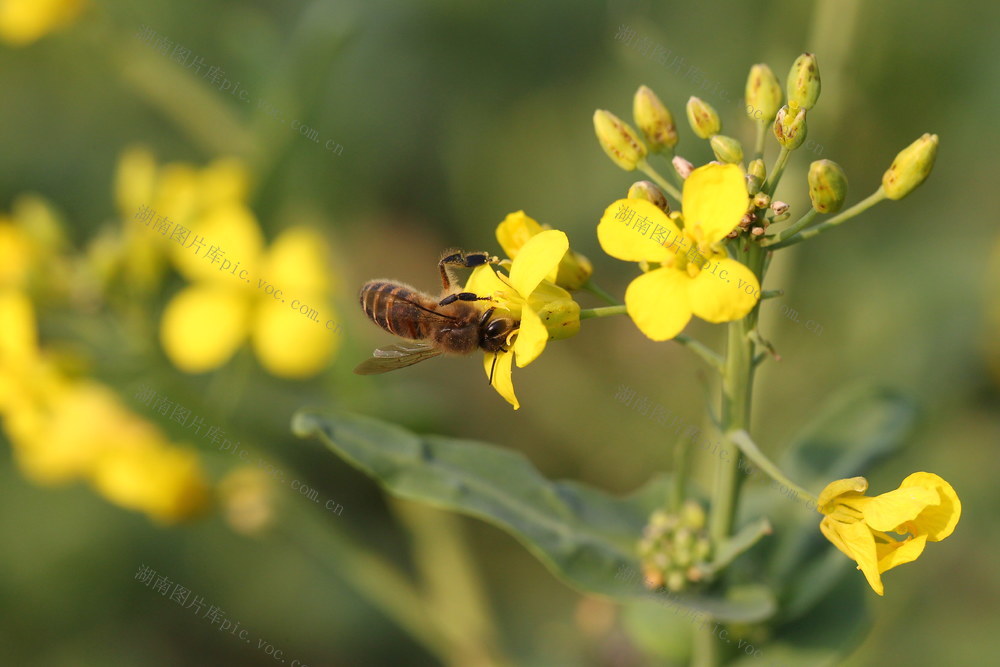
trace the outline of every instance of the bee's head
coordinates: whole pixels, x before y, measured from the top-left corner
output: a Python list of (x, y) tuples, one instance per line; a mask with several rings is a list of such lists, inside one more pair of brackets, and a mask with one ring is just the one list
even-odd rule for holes
[(497, 352), (506, 351), (507, 340), (512, 332), (516, 330), (518, 322), (509, 318), (498, 318), (490, 320), (489, 317), (493, 309), (489, 309), (484, 315), (483, 320), (484, 325), (480, 329), (480, 347), (486, 351), (491, 352)]

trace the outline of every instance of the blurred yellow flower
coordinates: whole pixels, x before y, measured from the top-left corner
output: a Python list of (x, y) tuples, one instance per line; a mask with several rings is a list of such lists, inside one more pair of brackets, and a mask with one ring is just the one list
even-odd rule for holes
[[(241, 205), (223, 204), (206, 217), (196, 231), (227, 252), (217, 263), (179, 246), (173, 248), (177, 267), (193, 282), (168, 303), (161, 322), (161, 340), (167, 355), (178, 368), (189, 373), (204, 372), (224, 365), (248, 338), (262, 366), (274, 375), (292, 379), (309, 377), (319, 372), (331, 358), (340, 342), (340, 336), (325, 325), (317, 306), (325, 307), (324, 316), (329, 323), (332, 312), (328, 297), (329, 284), (325, 241), (316, 231), (302, 227), (292, 227), (281, 233), (268, 250), (264, 251), (262, 237), (253, 214)], [(227, 260), (233, 270), (220, 270)]]
[[(517, 211), (506, 216), (496, 229), (496, 238), (506, 254), (511, 260), (515, 259), (519, 251), (530, 239), (548, 228), (541, 225), (522, 211)], [(587, 283), (593, 271), (590, 261), (584, 256), (569, 248), (560, 261), (555, 274), (546, 276), (546, 279), (568, 290), (575, 290)]]
[(760, 297), (759, 281), (746, 266), (728, 257), (718, 245), (737, 225), (747, 209), (749, 199), (741, 169), (735, 165), (710, 164), (694, 170), (684, 183), (681, 214), (667, 214), (646, 199), (621, 199), (606, 208), (598, 226), (598, 240), (606, 253), (621, 260), (659, 264), (634, 280), (626, 290), (625, 303), (628, 313), (640, 330), (651, 339), (659, 341), (671, 339), (682, 331), (693, 315), (714, 323), (737, 320), (750, 313)]
[[(189, 229), (199, 229), (202, 219), (218, 215), (217, 208), (243, 207), (249, 191), (249, 173), (241, 162), (232, 158), (219, 158), (200, 170), (189, 163), (169, 163), (158, 166), (154, 155), (147, 147), (136, 145), (126, 149), (120, 156), (114, 179), (114, 195), (123, 223), (124, 242), (119, 245), (102, 238), (100, 250), (102, 262), (107, 265), (107, 252), (117, 249), (125, 281), (132, 287), (148, 289), (158, 283), (165, 268), (166, 257), (177, 245), (169, 236), (176, 225)], [(137, 211), (144, 208), (153, 209), (157, 222), (162, 216), (165, 224), (151, 227), (136, 220)], [(173, 253), (174, 260), (193, 264), (190, 250), (185, 254)]]
[(96, 382), (66, 378), (49, 363), (38, 348), (34, 312), (26, 294), (12, 288), (0, 289), (0, 375), (0, 412), (4, 430), (13, 447), (14, 456), (25, 475), (39, 484), (65, 483), (77, 479), (88, 479), (101, 494), (120, 506), (144, 512), (158, 521), (171, 522), (188, 518), (203, 510), (208, 502), (208, 486), (194, 451), (171, 445), (155, 426), (129, 412), (110, 389)]
[[(898, 489), (873, 497), (863, 496), (869, 484), (863, 476), (831, 482), (821, 493), (817, 505), (820, 512), (825, 515), (820, 524), (821, 531), (839, 550), (856, 561), (873, 590), (879, 595), (883, 595), (882, 573), (896, 566), (916, 560), (922, 553), (927, 541), (941, 541), (952, 533), (961, 516), (961, 504), (955, 491), (946, 481), (933, 473), (917, 472), (904, 479)], [(887, 533), (893, 533), (905, 537), (899, 539)]]
[(49, 33), (74, 21), (85, 6), (84, 0), (0, 0), (0, 39), (14, 46), (28, 45)]
[(218, 488), (225, 519), (236, 532), (253, 535), (268, 527), (274, 520), (276, 512), (276, 496), (273, 484), (268, 474), (258, 467), (243, 466), (232, 471), (220, 482)]
[(484, 368), (496, 391), (516, 409), (520, 406), (513, 389), (511, 371), (515, 357), (518, 367), (525, 367), (542, 353), (548, 340), (568, 337), (578, 333), (580, 325), (580, 308), (567, 291), (545, 279), (554, 275), (569, 246), (567, 236), (559, 230), (547, 230), (534, 235), (520, 247), (510, 267), (509, 276), (496, 273), (490, 265), (477, 266), (464, 289), (479, 295), (492, 297), (497, 306), (510, 312), (512, 318), (521, 321), (510, 351), (495, 354), (485, 353)]
[(22, 194), (14, 199), (9, 216), (0, 214), (0, 287), (9, 286), (25, 288), (31, 287), (44, 291), (52, 289), (63, 290), (71, 283), (69, 264), (62, 254), (67, 244), (58, 215), (50, 204), (41, 197), (31, 194)]

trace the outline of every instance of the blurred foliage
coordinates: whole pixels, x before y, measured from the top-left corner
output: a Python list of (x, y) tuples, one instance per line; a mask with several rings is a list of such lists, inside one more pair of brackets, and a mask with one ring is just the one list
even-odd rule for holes
[[(792, 157), (786, 183), (804, 183), (809, 160), (830, 157), (846, 170), (854, 197), (875, 187), (896, 152), (926, 131), (942, 139), (935, 171), (919, 192), (777, 257), (764, 287), (786, 293), (762, 306), (762, 327), (783, 358), (760, 368), (754, 439), (777, 457), (828, 396), (858, 379), (893, 387), (923, 406), (922, 418), (901, 455), (866, 473), (874, 488), (891, 489), (912, 470), (935, 470), (962, 496), (966, 516), (953, 538), (912, 567), (889, 573), (886, 598), (846, 586), (820, 610), (832, 626), (870, 612), (871, 632), (847, 664), (977, 664), (996, 650), (999, 537), (992, 520), (1000, 501), (987, 448), (1000, 440), (1000, 233), (992, 209), (991, 163), (1000, 137), (989, 125), (998, 100), (997, 5), (979, 0), (965, 7), (851, 0), (685, 3), (626, 0), (483, 4), (453, 0), (124, 2), (91, 0), (76, 14), (70, 3), (0, 0), (0, 128), (0, 210), (11, 220), (38, 220), (39, 206), (51, 212), (65, 238), (47, 241), (51, 254), (0, 248), (1, 272), (28, 257), (41, 347), (66, 376), (112, 387), (120, 409), (195, 450), (216, 494), (216, 508), (199, 521), (168, 529), (103, 500), (84, 485), (36, 486), (17, 467), (14, 443), (2, 434), (0, 526), (10, 538), (0, 554), (1, 661), (21, 665), (274, 664), (258, 639), (309, 665), (404, 664), (632, 665), (669, 664), (643, 654), (642, 615), (568, 588), (512, 538), (490, 524), (387, 498), (375, 483), (314, 441), (299, 440), (289, 431), (293, 413), (305, 405), (371, 415), (413, 431), (487, 441), (521, 454), (547, 479), (571, 479), (613, 495), (627, 496), (670, 465), (673, 439), (613, 399), (622, 383), (697, 424), (708, 387), (697, 361), (678, 345), (653, 345), (625, 318), (595, 320), (519, 374), (517, 413), (485, 384), (479, 359), (438, 359), (388, 376), (356, 377), (350, 369), (388, 339), (356, 307), (358, 287), (379, 276), (434, 290), (437, 258), (447, 246), (499, 252), (493, 229), (517, 210), (566, 232), (574, 248), (593, 261), (596, 281), (614, 295), (623, 292), (631, 268), (601, 254), (594, 232), (601, 211), (634, 181), (611, 166), (594, 138), (591, 117), (598, 107), (626, 117), (632, 92), (647, 83), (677, 115), (690, 95), (700, 95), (719, 111), (726, 133), (751, 145), (752, 131), (739, 101), (749, 66), (766, 61), (780, 74), (802, 50), (816, 53), (823, 70), (823, 96), (808, 125), (813, 146)], [(146, 232), (116, 201), (116, 172), (124, 152), (145, 145), (160, 161), (204, 169), (222, 159), (239, 159), (248, 169), (247, 205), (267, 246), (293, 226), (318, 230), (329, 250), (329, 298), (344, 336), (321, 374), (301, 381), (271, 375), (246, 346), (215, 371), (187, 375), (173, 365), (158, 336), (162, 313), (189, 281), (172, 263), (150, 289), (133, 280), (100, 283), (102, 259), (124, 233)], [(134, 578), (144, 564), (247, 627), (251, 644)], [(142, 385), (199, 416), (225, 438), (215, 443), (136, 398)], [(699, 75), (666, 67), (613, 39), (622, 24), (682, 57)], [(819, 517), (752, 479), (746, 492), (804, 522)], [(709, 148), (686, 135), (677, 150), (697, 165), (712, 158)], [(834, 585), (862, 577), (817, 561), (815, 576)], [(780, 660), (781, 640), (746, 634), (767, 659)], [(178, 44), (205, 63), (200, 75), (170, 58)], [(777, 192), (796, 212), (809, 205), (805, 187)], [(688, 331), (718, 347), (722, 329), (694, 322)], [(52, 6), (55, 15), (30, 15), (14, 36), (5, 19)], [(145, 27), (170, 42), (168, 55), (137, 37)], [(204, 78), (214, 66), (249, 99)], [(249, 468), (266, 471), (266, 479), (232, 476)], [(804, 640), (815, 624), (786, 631)], [(147, 268), (132, 251), (118, 255)]]

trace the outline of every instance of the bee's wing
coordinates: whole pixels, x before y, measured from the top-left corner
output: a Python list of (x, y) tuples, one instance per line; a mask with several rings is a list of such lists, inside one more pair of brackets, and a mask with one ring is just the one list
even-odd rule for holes
[(365, 375), (382, 373), (405, 367), (436, 356), (440, 355), (441, 351), (432, 345), (418, 341), (401, 344), (394, 344), (376, 349), (372, 357), (358, 365), (353, 371), (357, 374)]

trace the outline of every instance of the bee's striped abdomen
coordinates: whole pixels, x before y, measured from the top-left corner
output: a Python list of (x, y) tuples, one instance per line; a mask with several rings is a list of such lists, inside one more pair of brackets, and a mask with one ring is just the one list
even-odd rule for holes
[(360, 301), (365, 314), (387, 332), (404, 338), (416, 340), (430, 337), (433, 332), (427, 325), (426, 318), (427, 311), (418, 306), (425, 298), (422, 294), (404, 285), (387, 281), (371, 281), (364, 285), (360, 294)]

